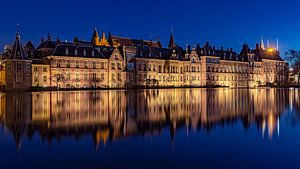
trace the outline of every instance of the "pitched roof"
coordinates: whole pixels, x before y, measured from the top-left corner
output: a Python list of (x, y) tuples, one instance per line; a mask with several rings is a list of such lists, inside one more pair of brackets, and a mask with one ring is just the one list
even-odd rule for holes
[(13, 48), (8, 59), (27, 59), (27, 54), (24, 50), (24, 49), (20, 41), (20, 35), (17, 33), (15, 42), (14, 43)]
[(57, 43), (55, 42), (57, 41), (45, 40), (47, 41), (43, 41), (36, 49), (36, 50), (47, 49), (54, 49), (55, 48)]
[(31, 41), (28, 41), (25, 46), (24, 49), (27, 51), (35, 51), (35, 48)]
[(112, 39), (114, 45), (127, 46), (143, 46), (145, 45), (153, 47), (162, 47), (159, 41), (142, 40), (140, 40), (129, 38), (122, 37), (116, 36), (111, 36), (111, 40)]
[(78, 57), (97, 58), (107, 58), (111, 56), (111, 54), (114, 50), (114, 48), (110, 47), (95, 47), (91, 45), (78, 44), (72, 43), (62, 42), (64, 43), (57, 44), (57, 45), (52, 54), (52, 56), (67, 56)]

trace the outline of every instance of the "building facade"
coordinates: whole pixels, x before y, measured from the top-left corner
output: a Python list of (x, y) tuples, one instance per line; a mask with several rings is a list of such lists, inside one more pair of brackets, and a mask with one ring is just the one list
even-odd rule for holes
[(201, 48), (199, 44), (192, 47), (187, 45), (185, 49), (175, 44), (173, 33), (171, 33), (169, 44), (166, 48), (162, 47), (160, 41), (142, 40), (113, 36), (109, 33), (108, 38), (103, 32), (100, 38), (96, 28), (93, 33), (91, 41), (81, 41), (76, 36), (72, 42), (63, 42), (58, 38), (52, 41), (49, 34), (46, 40), (43, 39), (36, 49), (29, 40), (24, 47), (21, 45), (19, 32), (12, 48), (5, 51), (2, 57), (1, 63), (0, 82), (2, 89), (9, 91), (27, 90), (33, 87), (82, 88), (125, 88), (148, 87), (191, 87), (214, 86), (243, 87), (252, 87), (271, 84), (276, 85), (283, 85), (287, 83), (288, 77), (288, 66), (281, 58), (277, 49), (273, 48), (264, 48), (263, 42), (256, 45), (255, 49), (250, 49), (248, 45), (244, 44), (240, 53), (234, 52), (232, 49), (216, 48), (207, 42)]

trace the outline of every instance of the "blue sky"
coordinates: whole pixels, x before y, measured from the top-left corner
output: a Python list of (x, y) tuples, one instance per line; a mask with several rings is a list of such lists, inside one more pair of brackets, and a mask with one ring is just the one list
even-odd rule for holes
[(87, 40), (91, 39), (93, 28), (97, 27), (99, 32), (105, 31), (106, 32), (111, 31), (113, 35), (116, 35), (141, 39), (149, 39), (150, 33), (151, 32), (153, 39), (160, 38), (165, 47), (169, 39), (170, 30), (172, 25), (176, 43), (183, 46), (187, 43), (192, 45), (198, 43), (202, 46), (206, 40), (217, 47), (233, 48), (239, 52), (243, 43), (247, 43), (253, 48), (256, 42), (259, 42), (261, 37), (275, 44), (278, 37), (282, 54), (290, 48), (300, 49), (299, 43), (300, 35), (300, 15), (299, 11), (300, 7), (300, 2), (295, 0), (287, 0), (283, 1), (275, 0), (271, 1), (249, 0), (220, 0), (216, 1), (210, 0), (187, 0), (183, 1), (175, 0), (171, 1), (155, 0), (150, 1), (132, 0), (116, 0), (112, 1), (92, 0), (79, 1), (63, 0), (26, 0), (1, 1), (0, 45), (2, 50), (4, 44), (8, 44), (13, 42), (16, 30), (16, 24), (21, 24), (21, 30), (22, 42), (24, 43), (28, 40), (32, 40), (36, 46), (40, 42), (41, 36), (47, 37), (48, 31), (55, 40), (58, 35), (63, 40), (72, 40), (74, 36), (78, 36), (80, 39)]

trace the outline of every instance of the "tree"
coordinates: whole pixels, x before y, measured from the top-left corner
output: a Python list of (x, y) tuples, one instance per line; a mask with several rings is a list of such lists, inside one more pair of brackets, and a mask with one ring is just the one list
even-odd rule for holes
[(64, 82), (65, 80), (65, 76), (62, 74), (56, 73), (58, 74), (56, 74), (51, 77), (51, 82), (52, 80), (55, 84), (56, 82), (56, 86), (58, 90), (59, 88), (59, 82)]
[(290, 49), (289, 51), (285, 53), (285, 60), (287, 60), (291, 66), (293, 66), (300, 63), (300, 51), (294, 50), (295, 49)]
[(294, 50), (295, 49), (290, 49), (289, 51), (285, 53), (285, 59), (289, 62), (291, 70), (292, 70), (293, 74), (298, 76), (297, 84), (298, 82), (299, 84), (300, 70), (300, 51)]

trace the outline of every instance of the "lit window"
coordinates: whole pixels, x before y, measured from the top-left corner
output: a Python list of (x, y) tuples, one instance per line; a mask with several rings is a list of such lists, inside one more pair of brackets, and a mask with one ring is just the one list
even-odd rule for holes
[(105, 73), (101, 73), (100, 75), (100, 79), (103, 81), (105, 79), (104, 74)]
[(11, 63), (8, 63), (6, 64), (7, 68), (6, 68), (8, 71), (11, 70)]
[(16, 69), (17, 71), (21, 71), (22, 69), (22, 64), (21, 63), (17, 63)]
[(111, 64), (111, 69), (113, 69), (114, 71), (115, 67), (115, 63), (113, 61)]
[(70, 65), (70, 60), (67, 60), (67, 66), (69, 69)]
[(47, 76), (43, 76), (43, 82), (45, 82), (46, 84), (47, 80)]
[(103, 69), (104, 69), (104, 64), (105, 66), (104, 62), (101, 62), (100, 68)]

